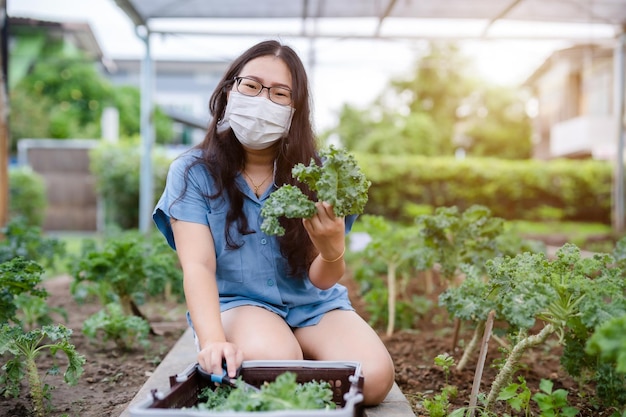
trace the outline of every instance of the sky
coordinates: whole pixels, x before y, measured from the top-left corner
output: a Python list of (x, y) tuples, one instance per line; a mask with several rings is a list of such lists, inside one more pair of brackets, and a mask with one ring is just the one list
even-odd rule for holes
[[(343, 39), (317, 39), (313, 45), (315, 52), (314, 65), (311, 65), (311, 43), (301, 38), (284, 38), (284, 42), (295, 48), (309, 68), (315, 106), (315, 121), (319, 130), (334, 125), (339, 110), (345, 102), (363, 108), (377, 97), (392, 77), (406, 77), (414, 68), (416, 57), (423, 50), (424, 42), (391, 40), (373, 41)], [(85, 22), (90, 24), (106, 58), (142, 58), (145, 46), (136, 36), (133, 24), (113, 0), (8, 0), (7, 9), (8, 16), (37, 18), (44, 20)], [(488, 40), (484, 41), (464, 41), (460, 44), (463, 52), (473, 59), (476, 73), (493, 83), (514, 85), (522, 83), (553, 51), (570, 45), (572, 41), (554, 40)], [(153, 36), (151, 41), (153, 56), (157, 59), (213, 59), (229, 61), (261, 39), (238, 37)], [(397, 33), (455, 35), (479, 33), (484, 26), (485, 22), (411, 21), (400, 19), (386, 22)], [(609, 35), (609, 29), (580, 25), (532, 25), (532, 34), (552, 37), (555, 32), (571, 34), (583, 40)], [(377, 22), (372, 20), (358, 20), (349, 22), (329, 23), (334, 34), (339, 31), (371, 34)], [(500, 34), (528, 34), (528, 23), (495, 25), (490, 32), (493, 36)], [(233, 23), (223, 20), (210, 22), (213, 29), (234, 30)], [(293, 26), (289, 22), (274, 22), (278, 37), (282, 29), (286, 34)], [(245, 30), (254, 30), (254, 22), (247, 22)], [(199, 22), (185, 21), (186, 27), (191, 28)]]

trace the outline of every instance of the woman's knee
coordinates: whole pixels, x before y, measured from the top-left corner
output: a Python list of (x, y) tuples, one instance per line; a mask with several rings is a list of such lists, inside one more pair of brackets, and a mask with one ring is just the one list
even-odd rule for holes
[(389, 357), (389, 360), (382, 360), (370, 363), (362, 364), (363, 368), (362, 368), (364, 379), (364, 387), (363, 391), (364, 399), (364, 404), (367, 406), (374, 406), (380, 404), (386, 397), (393, 386), (395, 378), (395, 372), (392, 360)]

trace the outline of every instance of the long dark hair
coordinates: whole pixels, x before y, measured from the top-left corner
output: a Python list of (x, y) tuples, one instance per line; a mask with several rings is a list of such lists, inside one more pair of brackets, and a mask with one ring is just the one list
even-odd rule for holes
[[(234, 79), (248, 62), (256, 58), (270, 55), (282, 59), (290, 70), (292, 81), (292, 105), (295, 109), (290, 129), (287, 135), (274, 145), (276, 150), (276, 162), (275, 181), (277, 185), (290, 184), (298, 186), (303, 192), (314, 199), (314, 193), (292, 178), (291, 170), (296, 163), (308, 165), (312, 158), (319, 164), (319, 158), (316, 151), (316, 144), (311, 121), (311, 109), (308, 79), (303, 63), (293, 49), (273, 40), (267, 40), (254, 45), (232, 62), (220, 81), (210, 99), (209, 110), (212, 117), (205, 138), (196, 148), (201, 150), (202, 156), (198, 163), (202, 163), (214, 178), (216, 186), (215, 194), (207, 197), (216, 198), (225, 193), (231, 203), (227, 214), (225, 234), (227, 246), (232, 249), (242, 246), (240, 242), (236, 242), (230, 234), (232, 224), (236, 223), (238, 232), (242, 234), (253, 233), (243, 212), (243, 195), (235, 183), (235, 179), (245, 164), (245, 151), (230, 129), (218, 132), (218, 125), (224, 116), (228, 92), (232, 87)], [(291, 275), (300, 276), (305, 273), (315, 254), (314, 247), (300, 219), (281, 219), (281, 223), (285, 228), (285, 235), (279, 238), (281, 253), (287, 258)]]

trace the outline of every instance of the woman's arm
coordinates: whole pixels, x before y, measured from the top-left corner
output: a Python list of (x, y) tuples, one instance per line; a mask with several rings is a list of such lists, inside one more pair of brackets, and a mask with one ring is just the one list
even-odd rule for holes
[(184, 280), (184, 290), (187, 306), (200, 347), (198, 362), (204, 369), (213, 373), (222, 374), (222, 358), (226, 359), (229, 376), (234, 376), (243, 359), (243, 353), (234, 345), (227, 342), (221, 320), (218, 289), (216, 279), (216, 255), (210, 228), (203, 224), (172, 220), (172, 229), (176, 245), (178, 257), (182, 267)]
[(312, 218), (303, 220), (303, 224), (319, 253), (315, 258), (309, 268), (309, 277), (312, 283), (317, 287), (321, 289), (328, 289), (338, 282), (345, 272), (345, 264), (344, 260), (345, 248), (345, 222), (343, 217), (335, 217), (331, 204), (324, 202), (320, 203), (316, 203), (317, 212)]

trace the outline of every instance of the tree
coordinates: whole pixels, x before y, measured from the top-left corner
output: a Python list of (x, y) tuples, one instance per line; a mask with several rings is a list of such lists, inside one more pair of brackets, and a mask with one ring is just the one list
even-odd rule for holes
[(472, 95), (472, 102), (467, 105), (471, 113), (462, 124), (464, 128), (463, 136), (466, 140), (466, 150), (468, 155), (477, 156), (495, 156), (509, 159), (530, 158), (532, 153), (532, 145), (531, 141), (532, 127), (530, 118), (527, 113), (524, 98), (521, 92), (509, 87), (495, 86), (486, 86)]
[[(139, 89), (133, 86), (121, 86), (114, 89), (114, 106), (119, 110), (120, 124), (120, 135), (129, 137), (140, 134), (140, 93)], [(172, 132), (172, 121), (157, 105), (154, 110), (155, 136), (156, 143), (166, 143), (170, 142), (174, 136)]]
[[(138, 88), (130, 86), (115, 87), (99, 72), (95, 63), (85, 58), (80, 51), (66, 47), (65, 42), (46, 40), (45, 44), (31, 64), (29, 71), (22, 75), (10, 93), (12, 103), (10, 116), (11, 130), (11, 151), (15, 152), (18, 140), (25, 137), (36, 138), (99, 138), (101, 129), (100, 125), (103, 109), (109, 106), (118, 107), (120, 116), (120, 136), (131, 136), (139, 134), (140, 102), (140, 94)], [(170, 141), (173, 136), (172, 129), (172, 121), (156, 107), (154, 115), (157, 142), (163, 143)]]
[(531, 128), (523, 100), (517, 89), (491, 86), (473, 75), (470, 60), (461, 54), (457, 46), (449, 43), (431, 43), (428, 52), (417, 61), (413, 75), (405, 79), (392, 80), (379, 97), (365, 110), (346, 105), (341, 109), (339, 126), (326, 133), (338, 135), (343, 145), (355, 151), (383, 154), (452, 155), (457, 147), (463, 147), (468, 155), (513, 158), (529, 158), (531, 145)]
[(429, 53), (417, 61), (415, 73), (412, 78), (405, 80), (395, 80), (390, 83), (398, 96), (407, 98), (407, 104), (411, 113), (419, 113), (424, 112), (431, 115), (441, 133), (441, 137), (445, 145), (441, 147), (446, 151), (451, 152), (455, 126), (459, 119), (457, 110), (464, 98), (469, 96), (476, 87), (477, 82), (471, 75), (471, 63), (468, 58), (461, 54), (457, 45), (452, 43), (438, 43), (432, 42), (430, 46)]
[(114, 94), (112, 86), (97, 71), (92, 62), (72, 57), (59, 56), (37, 62), (32, 69), (19, 83), (15, 88), (36, 101), (47, 102), (49, 126), (49, 137), (56, 138), (85, 137), (98, 137), (100, 119), (103, 107), (113, 103)]

